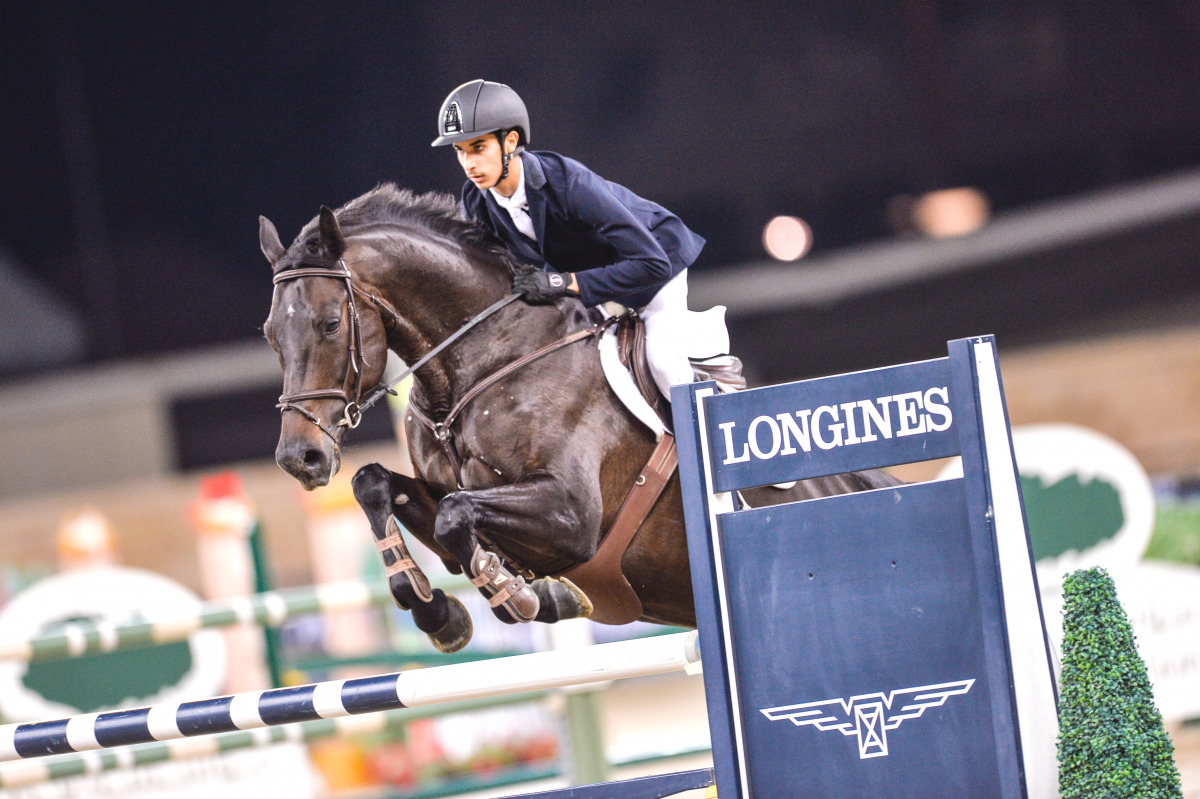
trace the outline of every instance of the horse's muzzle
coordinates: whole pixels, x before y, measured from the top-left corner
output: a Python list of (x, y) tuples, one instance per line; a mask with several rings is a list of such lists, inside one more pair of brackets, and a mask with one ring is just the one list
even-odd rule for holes
[(281, 439), (276, 451), (276, 462), (285, 471), (297, 479), (306, 490), (312, 490), (327, 484), (340, 467), (340, 459), (335, 448), (321, 445), (302, 437), (286, 441)]

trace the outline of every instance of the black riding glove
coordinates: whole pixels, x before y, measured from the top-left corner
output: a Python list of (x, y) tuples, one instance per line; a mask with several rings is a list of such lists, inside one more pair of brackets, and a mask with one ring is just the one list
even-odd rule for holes
[(514, 280), (513, 292), (522, 296), (525, 301), (531, 304), (541, 304), (548, 303), (559, 297), (577, 295), (570, 288), (570, 275), (553, 271), (543, 271), (539, 270), (517, 275)]

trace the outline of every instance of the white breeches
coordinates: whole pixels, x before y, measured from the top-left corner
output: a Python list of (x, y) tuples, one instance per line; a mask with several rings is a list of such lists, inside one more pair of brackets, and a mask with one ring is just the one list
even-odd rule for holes
[(652, 375), (660, 391), (669, 400), (671, 385), (692, 383), (694, 377), (689, 358), (701, 359), (729, 352), (729, 339), (724, 320), (724, 306), (719, 306), (703, 313), (690, 312), (687, 307), (687, 270), (685, 269), (664, 285), (648, 304), (638, 311), (645, 323), (647, 358)]

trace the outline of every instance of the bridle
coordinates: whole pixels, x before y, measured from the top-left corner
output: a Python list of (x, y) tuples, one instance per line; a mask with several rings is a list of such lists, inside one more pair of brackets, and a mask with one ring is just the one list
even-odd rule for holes
[[(281, 395), (276, 406), (282, 413), (290, 410), (302, 415), (329, 437), (337, 449), (340, 445), (334, 431), (338, 428), (354, 429), (360, 424), (363, 412), (387, 394), (395, 395), (394, 387), (478, 324), (521, 296), (511, 294), (496, 302), (472, 318), (467, 323), (387, 384), (380, 383), (373, 388), (367, 396), (363, 397), (363, 367), (368, 365), (362, 351), (361, 326), (355, 298), (356, 292), (370, 301), (398, 322), (402, 318), (381, 299), (356, 287), (353, 282), (354, 275), (340, 258), (336, 267), (306, 264), (276, 273), (273, 279), (273, 285), (296, 279), (315, 277), (343, 281), (346, 290), (348, 315), (350, 324), (349, 355), (346, 373), (339, 388), (316, 389)], [(343, 415), (332, 430), (317, 416), (297, 403), (318, 399), (338, 399), (344, 403)], [(353, 395), (343, 388), (350, 381), (353, 374)]]
[[(309, 277), (318, 277), (344, 281), (347, 297), (347, 308), (350, 325), (349, 356), (346, 373), (339, 388), (316, 389), (281, 395), (276, 407), (283, 412), (290, 410), (301, 414), (328, 436), (337, 447), (338, 441), (333, 432), (313, 413), (297, 403), (319, 399), (340, 399), (344, 404), (343, 416), (336, 426), (352, 429), (358, 426), (361, 420), (362, 381), (363, 367), (367, 365), (361, 348), (361, 329), (352, 280), (353, 276), (342, 260), (338, 259), (338, 268), (321, 266), (303, 265), (299, 268), (282, 271), (274, 275), (273, 284)], [(344, 388), (353, 375), (353, 398)]]

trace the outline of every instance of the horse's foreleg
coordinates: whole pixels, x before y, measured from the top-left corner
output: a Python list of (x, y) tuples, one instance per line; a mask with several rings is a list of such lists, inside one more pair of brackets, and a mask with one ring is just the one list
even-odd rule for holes
[(461, 562), (467, 575), (487, 599), (498, 619), (509, 623), (534, 621), (553, 622), (590, 615), (592, 607), (585, 594), (568, 581), (544, 578), (527, 585), (523, 578), (513, 574), (497, 554), (487, 551), (480, 544), (475, 531), (484, 529), (493, 541), (517, 540), (533, 549), (573, 563), (586, 561), (594, 552), (597, 534), (588, 532), (598, 526), (590, 517), (599, 515), (599, 496), (591, 504), (569, 493), (563, 482), (547, 474), (536, 474), (510, 485), (449, 493), (439, 502), (434, 538)]
[(471, 639), (472, 627), (469, 615), (458, 599), (430, 586), (428, 579), (412, 559), (402, 536), (398, 519), (445, 560), (453, 562), (448, 554), (434, 543), (433, 532), (437, 504), (427, 484), (422, 481), (394, 473), (377, 464), (371, 464), (359, 470), (352, 482), (354, 495), (368, 518), (388, 575), (389, 590), (398, 607), (411, 611), (416, 626), (427, 634), (436, 648), (444, 652), (458, 651)]

